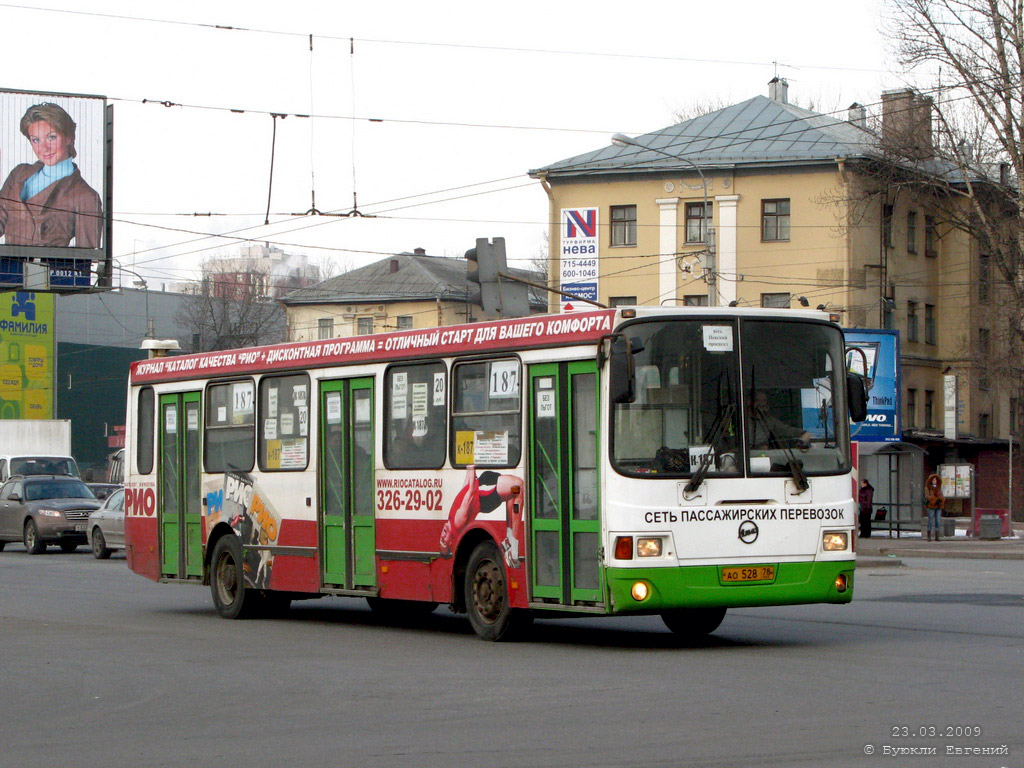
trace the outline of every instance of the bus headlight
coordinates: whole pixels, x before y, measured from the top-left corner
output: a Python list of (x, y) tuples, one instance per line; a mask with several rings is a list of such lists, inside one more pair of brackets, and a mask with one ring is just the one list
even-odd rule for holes
[(848, 532), (842, 531), (824, 531), (822, 542), (823, 551), (830, 552), (847, 550), (849, 545), (849, 536)]
[(658, 537), (650, 538), (637, 538), (636, 549), (637, 556), (641, 558), (648, 557), (660, 557), (662, 554), (662, 538)]

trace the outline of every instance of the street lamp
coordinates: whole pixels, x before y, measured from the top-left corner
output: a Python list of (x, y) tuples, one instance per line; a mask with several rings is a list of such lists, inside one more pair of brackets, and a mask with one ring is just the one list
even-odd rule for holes
[(152, 339), (154, 335), (153, 321), (149, 311), (149, 294), (147, 281), (143, 278), (141, 274), (117, 264), (116, 267), (123, 272), (126, 272), (136, 277), (132, 284), (137, 288), (141, 288), (144, 292), (146, 317), (147, 328), (146, 335), (146, 339)]
[[(694, 169), (701, 180), (703, 192), (703, 211), (702, 220), (707, 220), (709, 211), (708, 202), (708, 186), (706, 178), (701, 168), (695, 163), (688, 159), (652, 146), (647, 146), (622, 133), (615, 133), (611, 138), (612, 144), (618, 146), (629, 146), (657, 153), (686, 164)], [(718, 306), (717, 291), (715, 287), (714, 264), (714, 251), (712, 235), (712, 228), (709, 221), (706, 227), (707, 258), (706, 262), (706, 277), (708, 284), (708, 298), (710, 306)]]

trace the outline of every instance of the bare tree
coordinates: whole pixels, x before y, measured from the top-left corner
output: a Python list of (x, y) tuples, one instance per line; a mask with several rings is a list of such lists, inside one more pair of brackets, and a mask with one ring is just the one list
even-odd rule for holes
[(882, 135), (882, 149), (890, 162), (879, 165), (888, 192), (898, 194), (904, 189), (920, 197), (925, 196), (941, 211), (944, 227), (965, 233), (976, 245), (981, 261), (974, 298), (987, 306), (993, 329), (992, 350), (975, 347), (975, 363), (994, 375), (1020, 383), (1024, 322), (1024, 204), (1017, 183), (1024, 175), (1024, 7), (1018, 0), (888, 0), (887, 30), (903, 66), (934, 79), (934, 139), (926, 145), (919, 138), (932, 132), (932, 125), (904, 121), (906, 136)]
[(267, 275), (257, 271), (230, 274), (230, 276), (206, 274), (193, 286), (176, 315), (176, 321), (191, 333), (195, 340), (193, 352), (238, 348), (284, 341), (285, 318), (283, 308), (266, 294)]

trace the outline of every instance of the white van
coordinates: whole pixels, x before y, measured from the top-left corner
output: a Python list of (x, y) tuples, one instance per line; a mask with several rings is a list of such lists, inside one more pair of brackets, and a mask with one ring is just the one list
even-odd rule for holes
[(0, 482), (6, 481), (11, 475), (30, 475), (47, 474), (68, 475), (76, 477), (80, 477), (79, 469), (74, 458), (70, 456), (61, 455), (23, 454), (25, 455), (0, 455)]

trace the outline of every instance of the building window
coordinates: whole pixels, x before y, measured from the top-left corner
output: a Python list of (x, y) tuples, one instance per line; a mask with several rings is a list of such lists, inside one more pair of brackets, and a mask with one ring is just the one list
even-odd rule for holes
[(790, 199), (767, 199), (762, 201), (762, 241), (790, 241)]
[(255, 387), (252, 379), (208, 386), (207, 390), (205, 443), (203, 455), (206, 472), (251, 471), (254, 465), (255, 453)]
[(636, 236), (637, 232), (637, 205), (624, 205), (622, 206), (611, 206), (611, 246), (635, 246), (637, 242)]
[(978, 383), (979, 389), (986, 390), (990, 388), (990, 381), (988, 373), (988, 367), (990, 352), (990, 333), (989, 329), (981, 328), (978, 332), (978, 354), (979, 374)]
[(363, 335), (372, 334), (374, 331), (374, 321), (373, 317), (359, 317), (357, 320), (357, 335)]
[(413, 317), (410, 315), (406, 315), (402, 316), (397, 316), (397, 330), (409, 330), (413, 328)]
[(883, 204), (882, 223), (883, 245), (886, 247), (892, 247), (892, 231), (893, 205), (889, 204)]
[(521, 453), (520, 364), (515, 358), (456, 364), (453, 369), (453, 391), (451, 457), (453, 466), (462, 467), (473, 464), (478, 468), (517, 466)]
[(986, 254), (980, 254), (979, 259), (978, 292), (978, 300), (980, 304), (987, 304), (990, 298), (991, 280), (990, 257)]
[(789, 308), (791, 301), (791, 293), (761, 293), (761, 307), (772, 308)]
[(919, 340), (918, 335), (918, 325), (917, 302), (907, 302), (907, 340), (910, 342), (916, 342)]
[(609, 298), (610, 307), (637, 306), (637, 296), (614, 296)]
[(916, 427), (917, 393), (917, 389), (907, 389), (905, 424), (907, 428), (912, 428)]
[(925, 218), (925, 256), (934, 258), (938, 256), (938, 236), (935, 217), (926, 215)]
[(890, 299), (886, 298), (881, 301), (882, 307), (882, 327), (886, 330), (894, 330), (894, 316), (895, 302)]
[(324, 340), (333, 338), (334, 332), (334, 322), (333, 318), (318, 318), (318, 340)]
[(935, 306), (930, 304), (925, 304), (924, 327), (924, 343), (933, 345), (937, 344), (937, 335), (935, 311)]
[(385, 373), (385, 389), (386, 395), (384, 408), (385, 425), (384, 456), (385, 465), (391, 469), (437, 469), (444, 465), (447, 442), (447, 416), (448, 408), (445, 364), (435, 363), (392, 366)]
[(686, 306), (708, 306), (708, 296), (705, 294), (696, 294), (694, 295), (685, 295), (683, 304)]
[(1009, 431), (1011, 436), (1017, 432), (1019, 422), (1020, 400), (1017, 398), (1009, 398)]
[(708, 228), (712, 225), (713, 205), (711, 201), (706, 204), (701, 202), (698, 203), (687, 203), (685, 208), (686, 226), (686, 243), (707, 243)]
[(990, 438), (991, 436), (990, 414), (984, 413), (979, 415), (978, 420), (978, 436), (981, 438)]
[(907, 214), (907, 252), (910, 254), (917, 254), (917, 215), (915, 211), (909, 211)]
[(259, 440), (259, 466), (262, 471), (300, 471), (308, 467), (309, 409), (310, 378), (305, 374), (286, 376), (265, 376), (259, 382), (260, 401)]
[(932, 390), (925, 390), (924, 411), (923, 417), (925, 429), (934, 429), (934, 398), (935, 392)]

